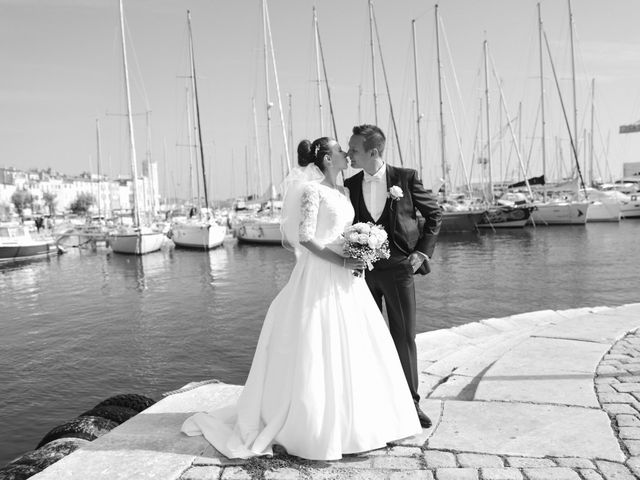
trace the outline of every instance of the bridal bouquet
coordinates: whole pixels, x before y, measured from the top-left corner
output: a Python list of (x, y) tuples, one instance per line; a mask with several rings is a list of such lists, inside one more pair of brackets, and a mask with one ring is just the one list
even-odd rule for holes
[[(373, 263), (381, 259), (386, 259), (390, 257), (389, 245), (386, 232), (381, 226), (368, 222), (366, 223), (360, 222), (346, 228), (343, 234), (345, 241), (343, 251), (348, 257), (360, 259), (364, 260), (369, 271), (373, 268)], [(363, 277), (364, 271), (354, 271), (354, 276)]]

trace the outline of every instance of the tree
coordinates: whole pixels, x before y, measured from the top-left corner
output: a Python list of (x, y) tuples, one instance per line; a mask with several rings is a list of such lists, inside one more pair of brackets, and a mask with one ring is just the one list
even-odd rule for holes
[(44, 192), (43, 197), (44, 202), (48, 209), (51, 216), (54, 216), (56, 212), (56, 208), (57, 196), (55, 193), (48, 192)]
[(26, 208), (31, 208), (33, 203), (33, 198), (30, 192), (26, 190), (16, 190), (12, 195), (11, 200), (14, 205), (17, 212), (21, 219), (23, 219), (23, 213)]
[(71, 211), (76, 214), (86, 214), (90, 208), (95, 203), (95, 199), (93, 195), (85, 192), (81, 192), (71, 204), (70, 207)]

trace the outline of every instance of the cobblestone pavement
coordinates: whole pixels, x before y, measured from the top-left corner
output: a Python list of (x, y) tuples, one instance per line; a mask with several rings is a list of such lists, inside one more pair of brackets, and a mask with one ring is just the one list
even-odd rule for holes
[(270, 458), (255, 458), (248, 461), (233, 461), (216, 458), (199, 458), (180, 476), (180, 480), (200, 480), (209, 479), (232, 480), (300, 480), (306, 479), (437, 480), (627, 480), (640, 479), (640, 333), (632, 332), (614, 344), (602, 359), (596, 371), (594, 386), (600, 406), (609, 415), (611, 426), (627, 459), (623, 463), (595, 458), (557, 457), (535, 458), (437, 450), (429, 448), (429, 439), (422, 445), (393, 444), (384, 449), (345, 457), (342, 461), (328, 462), (311, 462), (279, 453)]

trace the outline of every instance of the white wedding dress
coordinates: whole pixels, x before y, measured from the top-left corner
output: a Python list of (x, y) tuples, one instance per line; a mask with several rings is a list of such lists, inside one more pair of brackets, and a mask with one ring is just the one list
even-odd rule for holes
[[(343, 455), (384, 447), (388, 442), (415, 435), (421, 431), (415, 408), (391, 337), (384, 320), (369, 291), (364, 279), (353, 276), (352, 271), (319, 258), (303, 247), (288, 282), (272, 302), (266, 315), (246, 384), (236, 405), (192, 416), (183, 423), (182, 431), (188, 435), (203, 435), (220, 452), (230, 458), (244, 458), (272, 453), (272, 445), (281, 445), (289, 454), (313, 460), (337, 460)], [(312, 238), (337, 252), (341, 252), (341, 234), (352, 221), (354, 212), (349, 198), (339, 191), (317, 183), (306, 184), (302, 199), (300, 240)]]

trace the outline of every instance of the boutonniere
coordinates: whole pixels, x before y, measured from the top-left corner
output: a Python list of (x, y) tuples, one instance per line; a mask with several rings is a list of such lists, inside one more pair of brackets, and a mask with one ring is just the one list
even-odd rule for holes
[(398, 186), (395, 186), (395, 185), (390, 188), (388, 193), (388, 197), (392, 199), (392, 201), (397, 201), (404, 196), (403, 193), (402, 189)]

